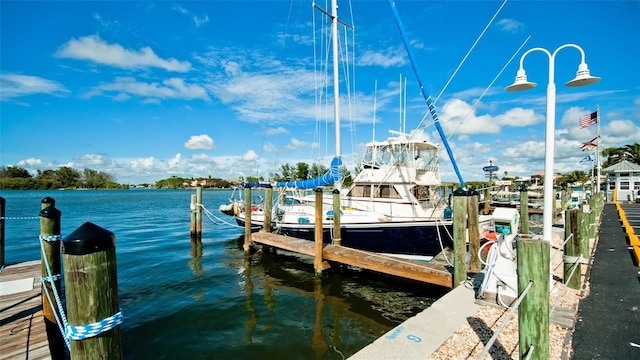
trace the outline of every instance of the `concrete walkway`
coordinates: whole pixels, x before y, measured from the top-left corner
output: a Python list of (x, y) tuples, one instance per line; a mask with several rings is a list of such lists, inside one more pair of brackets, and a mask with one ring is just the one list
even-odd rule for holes
[[(571, 358), (575, 360), (608, 359), (640, 359), (640, 285), (638, 269), (633, 263), (624, 231), (620, 222), (615, 204), (606, 204), (602, 212), (599, 238), (590, 275), (590, 293), (580, 303), (573, 335), (573, 354)], [(624, 206), (634, 206), (636, 210), (640, 209), (640, 204)]]
[(460, 285), (435, 302), (428, 308), (391, 330), (348, 359), (353, 360), (360, 360), (383, 359), (389, 360), (398, 359), (421, 359), (436, 351), (453, 333), (467, 323), (467, 318), (475, 315), (481, 306), (475, 303), (475, 294), (473, 288)]

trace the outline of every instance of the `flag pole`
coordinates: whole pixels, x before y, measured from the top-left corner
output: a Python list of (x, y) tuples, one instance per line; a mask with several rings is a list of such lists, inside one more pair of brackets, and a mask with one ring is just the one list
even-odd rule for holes
[(596, 130), (597, 128), (596, 139), (597, 139), (596, 146), (597, 178), (596, 182), (597, 186), (595, 191), (592, 193), (595, 194), (600, 192), (600, 181), (601, 181), (600, 177), (601, 173), (600, 154), (599, 146), (600, 144), (600, 116), (599, 105), (597, 105), (596, 112)]

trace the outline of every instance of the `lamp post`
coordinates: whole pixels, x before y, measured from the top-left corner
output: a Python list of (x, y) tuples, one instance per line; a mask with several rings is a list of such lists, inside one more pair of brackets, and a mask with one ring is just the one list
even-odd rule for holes
[(533, 48), (525, 52), (520, 59), (520, 66), (514, 83), (506, 88), (507, 92), (526, 90), (536, 87), (536, 83), (527, 81), (527, 77), (523, 66), (524, 58), (529, 54), (536, 51), (540, 51), (546, 54), (549, 59), (549, 78), (547, 87), (545, 145), (543, 216), (543, 240), (551, 242), (551, 235), (555, 197), (553, 193), (553, 188), (554, 172), (553, 168), (554, 162), (554, 141), (555, 121), (556, 89), (554, 81), (554, 63), (556, 54), (562, 49), (570, 47), (579, 50), (581, 57), (581, 61), (575, 78), (564, 85), (570, 87), (588, 85), (598, 82), (601, 78), (591, 76), (587, 65), (585, 62), (585, 55), (583, 49), (577, 45), (573, 44), (565, 44), (557, 48), (553, 53), (543, 48)]

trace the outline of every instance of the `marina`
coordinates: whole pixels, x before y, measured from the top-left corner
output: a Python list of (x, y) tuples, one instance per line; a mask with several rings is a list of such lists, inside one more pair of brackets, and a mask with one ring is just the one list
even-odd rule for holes
[[(46, 354), (49, 350), (45, 339), (44, 326), (38, 326), (43, 324), (39, 291), (39, 278), (40, 266), (39, 261), (31, 261), (18, 264), (13, 264), (4, 268), (2, 273), (1, 280), (2, 284), (1, 288), (3, 293), (2, 300), (2, 329), (0, 330), (3, 335), (3, 345), (2, 359), (23, 359), (21, 358), (49, 359)], [(402, 354), (402, 358), (429, 358), (428, 353), (432, 350), (437, 357), (439, 346), (446, 341), (459, 326), (464, 326), (464, 318), (473, 315), (474, 311), (487, 305), (478, 305), (473, 302), (474, 294), (463, 291), (464, 287), (459, 287), (457, 291), (446, 292), (446, 294), (442, 294), (441, 300), (434, 303), (434, 313), (426, 310), (419, 313), (422, 320), (418, 321), (428, 327), (433, 327), (433, 323), (438, 323), (437, 319), (442, 313), (437, 311), (451, 311), (451, 315), (446, 318), (455, 319), (454, 314), (464, 309), (463, 313), (470, 312), (470, 314), (464, 315), (462, 320), (453, 321), (457, 325), (452, 328), (447, 327), (443, 323), (440, 329), (436, 330), (432, 328), (428, 328), (424, 330), (433, 335), (433, 339), (442, 339), (436, 341), (435, 346), (432, 339), (429, 340), (431, 350), (426, 351), (424, 347), (425, 343), (415, 347), (417, 352), (411, 352), (405, 344), (403, 352), (396, 354)], [(624, 242), (626, 236), (629, 243), (633, 241), (633, 236), (640, 228), (636, 218), (637, 204), (624, 204), (609, 204), (605, 206), (607, 219), (612, 215), (612, 210), (615, 214), (620, 209), (620, 213), (616, 214), (618, 220), (623, 227), (615, 227), (608, 226), (603, 229), (608, 233), (601, 233), (598, 237), (606, 236), (614, 238)], [(394, 342), (394, 339), (400, 339), (399, 334), (406, 335), (405, 331), (414, 337), (425, 336), (417, 332), (416, 325), (412, 325), (412, 323), (403, 321), (394, 328), (389, 329), (387, 333), (378, 335), (379, 340), (386, 339), (386, 346), (384, 341), (376, 341), (377, 346), (383, 346), (383, 348), (374, 351), (373, 353), (379, 354), (386, 349), (389, 353), (393, 353), (393, 347), (389, 345), (389, 341)], [(316, 286), (306, 290), (317, 299), (323, 299), (322, 304), (329, 304), (344, 301), (329, 295), (323, 295), (323, 291), (317, 292), (324, 286), (320, 284), (320, 289)], [(442, 305), (436, 305), (442, 302), (450, 305), (454, 304), (451, 300), (458, 297), (470, 303), (456, 309), (456, 305), (448, 310), (443, 310)], [(633, 266), (630, 256), (633, 256), (632, 246), (629, 246), (629, 252), (621, 251), (617, 254), (628, 258), (622, 261), (630, 264), (632, 270), (637, 264), (637, 258)], [(624, 353), (633, 354), (633, 346), (627, 346), (623, 348), (616, 350), (618, 354)], [(582, 313), (579, 315), (581, 319), (588, 319), (591, 314), (597, 315), (598, 311), (593, 310), (588, 313)], [(125, 350), (125, 358), (146, 358), (140, 354), (133, 355)], [(629, 325), (629, 335), (633, 337), (635, 329), (632, 321)], [(298, 258), (295, 263), (303, 263), (303, 267), (306, 266), (309, 273), (310, 264), (304, 265), (305, 261)], [(582, 342), (579, 349), (584, 350), (589, 349), (589, 345)], [(373, 350), (367, 350), (353, 357), (356, 359)], [(276, 255), (278, 261), (283, 258), (287, 258), (286, 253)], [(633, 306), (634, 299), (633, 295), (629, 294), (630, 306)], [(249, 264), (246, 264), (253, 274), (255, 270), (260, 271)], [(598, 255), (602, 250), (595, 251), (596, 265), (598, 258), (602, 255)], [(245, 358), (245, 356), (237, 352), (235, 358)], [(611, 231), (617, 234), (621, 229), (625, 230), (617, 235), (612, 235), (607, 232)], [(585, 273), (585, 279), (596, 275)], [(242, 252), (241, 247), (236, 247), (235, 252)], [(10, 348), (11, 352), (4, 351), (8, 349), (7, 344), (12, 344)], [(614, 282), (610, 285), (617, 286), (622, 286), (623, 282), (618, 285)], [(571, 322), (564, 327), (573, 328)], [(633, 292), (637, 292), (638, 288), (632, 286)], [(624, 249), (624, 244), (613, 245), (616, 247), (620, 246)], [(628, 321), (615, 318), (614, 316), (614, 321)], [(604, 269), (600, 270), (596, 267), (593, 271), (605, 271)], [(612, 220), (607, 220), (608, 225), (612, 225)], [(318, 321), (318, 313), (313, 317)], [(144, 327), (153, 327), (152, 323)], [(575, 350), (577, 355), (581, 353), (579, 350)], [(266, 252), (258, 256), (268, 255)], [(293, 263), (287, 262), (287, 266)], [(584, 331), (582, 327), (578, 331)], [(196, 327), (192, 330), (197, 332)], [(444, 333), (446, 335), (435, 335)], [(324, 278), (320, 283), (324, 283)], [(257, 322), (261, 322), (258, 317)], [(461, 347), (460, 351), (465, 350)], [(625, 287), (630, 286), (627, 283)], [(124, 309), (126, 314), (126, 305)], [(576, 316), (574, 312), (572, 317)], [(436, 318), (435, 322), (431, 321)], [(594, 234), (598, 234), (597, 230)], [(11, 341), (4, 341), (6, 339)], [(419, 355), (419, 357), (413, 357)]]

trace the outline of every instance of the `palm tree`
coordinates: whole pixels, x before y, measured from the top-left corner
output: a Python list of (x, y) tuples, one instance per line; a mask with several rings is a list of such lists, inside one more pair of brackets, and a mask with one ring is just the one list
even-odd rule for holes
[(624, 152), (626, 156), (626, 160), (627, 160), (636, 164), (640, 164), (640, 143), (636, 143), (628, 145), (623, 146)]
[(636, 142), (637, 143), (624, 145), (625, 146), (614, 148), (614, 147), (602, 149), (601, 155), (607, 158), (603, 165), (605, 168), (625, 160), (638, 164), (640, 164), (640, 144)]

